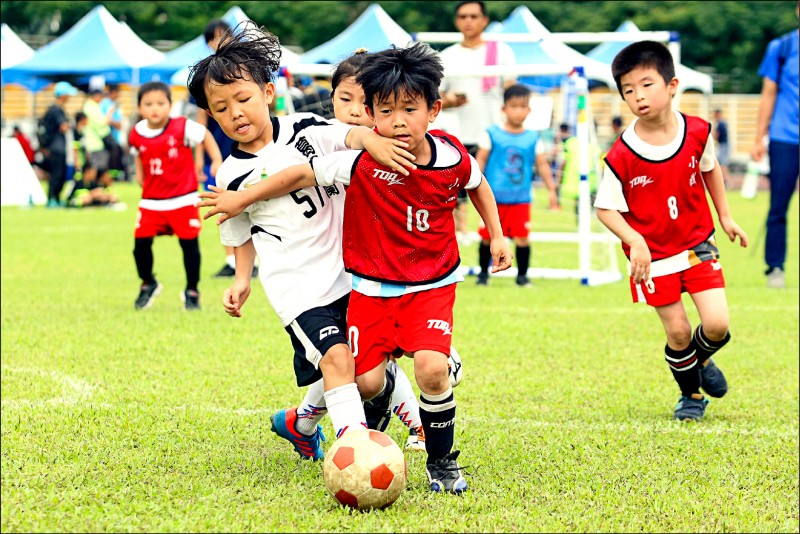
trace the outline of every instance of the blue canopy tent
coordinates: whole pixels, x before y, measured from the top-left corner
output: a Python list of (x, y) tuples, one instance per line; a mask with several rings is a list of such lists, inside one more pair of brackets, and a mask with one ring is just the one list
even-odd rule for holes
[[(586, 77), (590, 82), (600, 82), (612, 87), (616, 87), (608, 65), (584, 55), (565, 44), (550, 33), (536, 18), (527, 6), (519, 6), (503, 21), (501, 33), (528, 33), (534, 41), (530, 42), (509, 42), (518, 64), (528, 64), (555, 65), (570, 67), (583, 66)], [(540, 89), (548, 89), (560, 86), (565, 75), (543, 75), (541, 76), (519, 76), (519, 81)]]
[[(586, 56), (610, 66), (615, 56), (625, 47), (634, 42), (641, 40), (636, 34), (642, 31), (631, 21), (629, 20), (622, 23), (616, 30), (618, 32), (630, 33), (630, 41), (617, 41), (601, 43), (586, 54)], [(681, 64), (676, 64), (676, 76), (679, 81), (679, 91), (692, 90), (696, 90), (706, 94), (711, 94), (713, 90), (713, 85), (711, 76), (702, 73), (689, 68)]]
[(300, 56), (300, 64), (315, 64), (320, 63), (335, 64), (349, 56), (357, 49), (362, 47), (374, 52), (387, 49), (392, 45), (401, 46), (406, 46), (413, 40), (410, 34), (397, 24), (385, 11), (379, 4), (371, 4), (351, 25), (336, 37), (306, 52)]
[[(187, 82), (190, 67), (198, 61), (210, 55), (212, 51), (205, 41), (203, 34), (166, 54), (164, 60), (154, 65), (142, 69), (142, 80), (159, 79), (166, 80), (173, 85), (183, 85)], [(250, 20), (240, 7), (234, 5), (220, 18), (234, 28), (241, 22)], [(281, 60), (282, 67), (298, 62), (299, 55), (281, 46), (282, 53)]]
[(138, 85), (140, 81), (139, 73), (141, 68), (163, 60), (163, 54), (148, 45), (137, 36), (130, 27), (117, 21), (104, 6), (100, 5), (94, 8), (69, 30), (58, 38), (37, 50), (32, 58), (7, 69), (3, 72), (4, 82), (7, 72), (10, 80), (17, 76), (23, 77), (52, 78), (68, 75), (76, 76), (103, 75), (108, 82), (123, 82)]

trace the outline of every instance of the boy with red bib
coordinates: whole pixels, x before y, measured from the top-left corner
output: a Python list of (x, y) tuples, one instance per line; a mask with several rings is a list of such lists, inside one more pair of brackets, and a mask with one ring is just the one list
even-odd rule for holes
[[(671, 53), (663, 44), (643, 40), (628, 46), (614, 58), (612, 70), (619, 92), (636, 118), (615, 142), (605, 158), (606, 166), (594, 205), (600, 221), (621, 239), (623, 250), (630, 260), (630, 285), (634, 302), (645, 302), (654, 307), (664, 327), (667, 338), (665, 349), (666, 360), (681, 391), (681, 396), (674, 412), (674, 419), (696, 421), (702, 420), (708, 401), (699, 390), (713, 397), (722, 397), (727, 391), (727, 380), (710, 357), (729, 341), (729, 317), (722, 269), (714, 239), (714, 224), (706, 197), (708, 191), (718, 215), (720, 226), (732, 242), (738, 235), (742, 247), (747, 247), (747, 236), (731, 217), (720, 167), (716, 159), (709, 123), (701, 118), (685, 115), (673, 109), (672, 100), (678, 85)], [(702, 323), (693, 331), (681, 298), (682, 291), (690, 293)]]
[(201, 143), (212, 159), (212, 174), (222, 164), (219, 147), (205, 127), (184, 117), (170, 118), (171, 98), (170, 87), (162, 82), (149, 82), (142, 85), (138, 92), (138, 112), (144, 118), (131, 129), (128, 142), (135, 157), (136, 180), (143, 188), (136, 223), (134, 257), (142, 285), (134, 306), (137, 310), (149, 308), (154, 298), (161, 292), (162, 286), (154, 277), (152, 248), (153, 238), (159, 235), (177, 235), (182, 249), (187, 281), (185, 290), (180, 294), (186, 310), (200, 309), (198, 285), (200, 274), (200, 252), (198, 238), (202, 226), (197, 207), (198, 176), (202, 176), (202, 156), (197, 157), (193, 148)]
[(414, 358), (415, 379), (420, 390), (420, 414), (426, 438), (428, 479), (431, 491), (459, 494), (467, 489), (453, 449), (456, 404), (448, 378), (447, 359), (451, 344), (456, 283), (464, 279), (458, 272), (460, 261), (453, 216), (458, 190), (465, 188), (490, 233), (494, 272), (509, 268), (513, 257), (502, 233), (495, 198), (477, 163), (458, 140), (443, 132), (426, 130), (442, 109), (438, 91), (443, 71), (439, 58), (429, 46), (419, 42), (407, 48), (385, 50), (367, 56), (355, 80), (364, 89), (367, 113), (374, 118), (378, 134), (405, 143), (416, 164), (408, 176), (379, 163), (365, 151), (344, 151), (312, 159), (309, 164), (289, 167), (245, 191), (236, 193), (213, 189), (220, 195), (204, 194), (204, 206), (214, 206), (204, 217), (223, 213), (219, 220), (224, 221), (257, 200), (277, 197), (303, 186), (348, 184), (343, 225), (343, 254), (345, 269), (352, 274), (352, 290), (347, 319), (351, 345), (355, 359), (356, 382), (363, 399), (380, 395), (388, 358), (397, 348)]

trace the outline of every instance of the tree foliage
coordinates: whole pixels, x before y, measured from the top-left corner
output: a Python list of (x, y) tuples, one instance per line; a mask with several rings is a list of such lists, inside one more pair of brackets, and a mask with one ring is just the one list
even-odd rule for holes
[[(715, 92), (759, 92), (760, 84), (757, 69), (766, 46), (770, 40), (797, 27), (796, 0), (748, 1), (598, 1), (516, 1), (499, 0), (486, 3), (491, 20), (502, 20), (519, 5), (526, 5), (549, 30), (559, 32), (584, 31), (612, 31), (628, 18), (643, 30), (668, 30), (681, 32), (682, 63), (692, 68), (710, 67), (718, 74)], [(219, 16), (236, 4), (250, 17), (280, 37), (282, 43), (308, 49), (327, 41), (339, 34), (373, 2), (361, 0), (349, 1), (159, 1), (146, 2), (103, 2), (116, 18), (126, 21), (143, 40), (150, 43), (160, 40), (170, 40), (182, 43), (199, 36), (209, 19)], [(10, 0), (0, 3), (0, 18), (19, 34), (57, 36), (67, 30), (100, 1), (49, 1), (35, 2)], [(453, 14), (457, 1), (377, 1), (406, 31), (454, 31)], [(575, 46), (583, 53), (593, 46)]]

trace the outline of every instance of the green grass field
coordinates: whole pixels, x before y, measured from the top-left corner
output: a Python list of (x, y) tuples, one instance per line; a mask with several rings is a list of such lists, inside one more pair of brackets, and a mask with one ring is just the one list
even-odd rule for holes
[[(730, 192), (733, 214), (758, 247), (745, 250), (720, 242), (731, 314), (732, 341), (716, 358), (732, 386), (726, 398), (712, 401), (702, 424), (680, 424), (670, 421), (679, 392), (663, 359), (664, 333), (655, 313), (645, 305), (632, 305), (626, 281), (590, 288), (568, 280), (534, 280), (534, 288), (520, 291), (507, 277), (481, 289), (469, 278), (458, 290), (454, 342), (464, 359), (464, 382), (455, 390), (458, 403), (456, 440), (471, 490), (461, 497), (433, 495), (426, 488), (424, 454), (407, 452), (409, 483), (401, 498), (388, 510), (361, 514), (337, 507), (322, 483), (321, 463), (301, 462), (290, 446), (269, 432), (269, 414), (298, 402), (303, 393), (294, 386), (289, 340), (257, 286), (239, 321), (226, 316), (220, 303), (227, 281), (211, 278), (224, 261), (215, 225), (209, 220), (202, 235), (202, 311), (185, 313), (178, 295), (185, 285), (180, 250), (174, 237), (155, 240), (156, 275), (166, 288), (149, 311), (133, 311), (139, 284), (132, 256), (137, 187), (119, 183), (117, 191), (129, 205), (127, 211), (2, 208), (2, 532), (81, 531), (493, 532), (520, 531), (798, 532), (798, 202), (792, 202), (787, 290), (767, 290), (761, 261), (767, 193), (750, 202)], [(550, 213), (541, 198), (534, 209), (534, 231), (568, 230), (575, 219), (571, 212)], [(534, 267), (560, 266), (577, 246), (545, 245), (534, 247)], [(402, 446), (407, 431), (395, 420), (386, 432)], [(462, 254), (469, 265), (477, 256), (474, 245)]]

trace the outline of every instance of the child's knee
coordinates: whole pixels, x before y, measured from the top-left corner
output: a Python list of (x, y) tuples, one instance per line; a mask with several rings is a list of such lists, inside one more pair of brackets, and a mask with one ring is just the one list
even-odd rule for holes
[(703, 322), (701, 326), (704, 336), (713, 341), (720, 341), (728, 335), (729, 323), (727, 320), (717, 319), (718, 320), (707, 321)]
[(434, 351), (419, 351), (415, 353), (414, 362), (414, 370), (417, 383), (421, 391), (428, 394), (439, 394), (444, 392), (449, 387), (449, 383), (447, 367), (447, 355)]
[(335, 375), (340, 377), (346, 375), (352, 380), (355, 372), (355, 366), (353, 356), (348, 347), (344, 343), (339, 343), (327, 350), (320, 361), (320, 369), (324, 375), (329, 376)]

